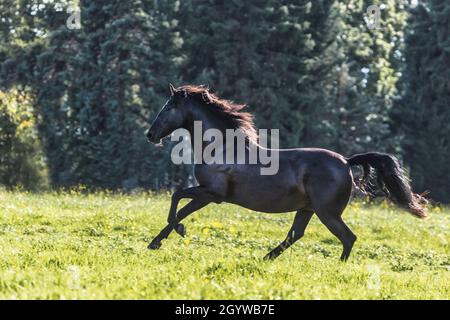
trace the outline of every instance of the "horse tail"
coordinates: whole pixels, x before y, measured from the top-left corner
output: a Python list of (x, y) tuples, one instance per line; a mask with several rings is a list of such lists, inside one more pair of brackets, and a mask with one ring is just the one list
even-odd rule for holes
[(365, 193), (365, 188), (368, 184), (371, 171), (371, 167), (375, 169), (377, 178), (378, 185), (388, 198), (392, 199), (395, 202), (402, 207), (406, 208), (410, 213), (420, 218), (426, 218), (428, 215), (422, 203), (427, 201), (420, 195), (416, 194), (412, 191), (410, 183), (405, 171), (400, 165), (397, 159), (391, 155), (380, 153), (366, 153), (355, 155), (347, 159), (347, 161), (350, 167), (359, 165), (363, 167), (364, 173), (363, 177), (360, 182), (360, 189)]

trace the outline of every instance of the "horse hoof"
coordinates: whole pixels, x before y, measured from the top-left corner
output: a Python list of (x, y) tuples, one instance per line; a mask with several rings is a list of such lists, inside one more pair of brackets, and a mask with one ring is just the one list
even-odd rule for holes
[(161, 243), (159, 242), (153, 242), (148, 245), (148, 249), (152, 250), (156, 250), (160, 248), (161, 247)]
[(276, 257), (272, 255), (270, 253), (266, 255), (265, 255), (263, 259), (263, 260), (268, 261), (274, 260)]
[(278, 256), (279, 257), (281, 253), (276, 251), (272, 251), (268, 253), (263, 259), (267, 261), (268, 260), (273, 261), (271, 260), (275, 260)]
[(182, 224), (181, 223), (177, 225), (176, 230), (177, 233), (184, 238), (186, 234), (186, 227)]

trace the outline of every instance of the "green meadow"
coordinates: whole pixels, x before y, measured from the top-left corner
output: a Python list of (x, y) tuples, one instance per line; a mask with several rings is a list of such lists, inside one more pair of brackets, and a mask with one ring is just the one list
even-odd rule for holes
[(38, 194), (0, 191), (0, 299), (450, 299), (450, 209), (443, 207), (430, 207), (431, 217), (422, 221), (384, 202), (374, 205), (353, 201), (344, 212), (344, 219), (358, 237), (348, 263), (340, 262), (341, 245), (317, 218), (313, 217), (304, 237), (275, 261), (263, 261), (262, 257), (284, 238), (291, 225), (293, 214), (265, 214), (226, 204), (208, 206), (184, 220), (188, 233), (184, 239), (175, 233), (164, 241), (160, 250), (152, 251), (147, 249), (147, 244), (165, 224), (170, 201), (169, 194), (158, 195), (142, 193), (134, 195), (107, 193), (84, 194), (76, 191)]

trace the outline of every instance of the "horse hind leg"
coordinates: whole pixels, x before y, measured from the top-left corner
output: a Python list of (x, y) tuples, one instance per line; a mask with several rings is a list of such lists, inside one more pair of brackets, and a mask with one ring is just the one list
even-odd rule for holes
[(264, 258), (266, 260), (272, 260), (278, 257), (284, 251), (288, 248), (303, 236), (306, 228), (313, 214), (313, 211), (298, 211), (295, 216), (293, 224), (285, 240), (282, 242), (275, 248), (267, 254)]
[(353, 245), (357, 238), (356, 236), (344, 222), (341, 217), (335, 218), (337, 217), (329, 217), (321, 213), (322, 217), (318, 214), (319, 218), (324, 225), (340, 240), (343, 246), (343, 251), (340, 258), (343, 261), (347, 261), (350, 255)]
[(334, 192), (327, 192), (326, 190), (322, 190), (320, 194), (313, 199), (313, 209), (320, 220), (329, 230), (329, 231), (339, 239), (343, 246), (343, 251), (340, 259), (345, 262), (349, 257), (353, 246), (357, 238), (355, 234), (351, 230), (342, 219), (342, 214), (348, 202), (350, 192), (346, 192), (335, 197), (338, 193)]

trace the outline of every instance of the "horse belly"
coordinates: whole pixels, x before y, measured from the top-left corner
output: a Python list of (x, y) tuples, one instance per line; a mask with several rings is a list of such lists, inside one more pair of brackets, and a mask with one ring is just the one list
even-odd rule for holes
[(294, 211), (308, 207), (309, 202), (306, 196), (296, 184), (281, 184), (278, 179), (274, 179), (269, 176), (259, 176), (257, 181), (247, 180), (247, 181), (234, 184), (234, 190), (225, 201), (239, 205), (252, 210), (270, 213), (278, 213)]

